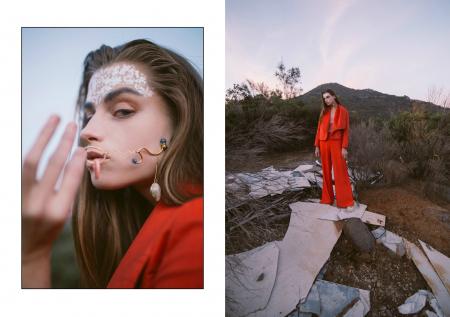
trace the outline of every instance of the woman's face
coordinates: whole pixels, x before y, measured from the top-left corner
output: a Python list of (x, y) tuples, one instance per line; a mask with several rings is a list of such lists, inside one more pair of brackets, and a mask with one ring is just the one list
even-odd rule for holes
[(335, 96), (331, 95), (331, 94), (327, 92), (323, 94), (323, 98), (325, 102), (326, 105), (328, 106), (332, 105), (335, 101)]
[[(91, 180), (95, 187), (101, 189), (117, 189), (129, 186), (148, 187), (153, 181), (156, 165), (156, 160), (160, 160), (164, 153), (157, 156), (151, 156), (145, 151), (141, 152), (143, 159), (141, 164), (134, 164), (132, 159), (137, 157), (135, 151), (144, 147), (153, 153), (160, 153), (160, 142), (162, 138), (166, 139), (169, 148), (173, 129), (168, 107), (160, 96), (153, 91), (151, 85), (141, 67), (130, 63), (122, 62), (110, 65), (95, 72), (89, 83), (88, 92), (84, 108), (85, 118), (85, 125), (81, 132), (80, 136), (85, 146), (93, 146), (88, 148), (88, 159), (86, 165), (90, 172)], [(95, 172), (95, 165), (99, 165), (100, 174)], [(105, 153), (106, 159), (98, 158)]]

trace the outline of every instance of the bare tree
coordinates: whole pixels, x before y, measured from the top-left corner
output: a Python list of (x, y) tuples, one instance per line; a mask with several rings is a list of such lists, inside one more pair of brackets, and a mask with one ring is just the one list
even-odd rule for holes
[(427, 101), (441, 106), (445, 108), (450, 108), (450, 91), (448, 91), (446, 95), (442, 86), (438, 88), (434, 85), (428, 89), (428, 94)]
[(272, 95), (272, 91), (268, 85), (263, 82), (255, 82), (251, 80), (247, 79), (247, 82), (249, 86), (252, 91), (253, 95), (257, 95), (259, 94), (263, 96), (264, 98), (268, 100)]
[(252, 98), (258, 95), (262, 96), (268, 100), (273, 97), (288, 99), (299, 96), (303, 90), (300, 86), (301, 73), (299, 67), (294, 67), (287, 69), (284, 64), (280, 62), (275, 73), (276, 78), (280, 81), (282, 88), (281, 90), (277, 88), (273, 89), (263, 82), (258, 82), (248, 79), (239, 84), (234, 84), (232, 88), (227, 89), (225, 98), (226, 102), (236, 102), (248, 98)]
[(234, 84), (232, 88), (227, 89), (225, 98), (226, 102), (243, 100), (244, 99), (253, 96), (250, 90), (250, 89), (246, 83), (243, 83), (239, 84)]
[(283, 95), (285, 99), (288, 99), (296, 97), (300, 95), (302, 91), (300, 84), (301, 73), (299, 67), (294, 67), (287, 69), (282, 61), (278, 65), (275, 74), (276, 77), (280, 82), (283, 88)]

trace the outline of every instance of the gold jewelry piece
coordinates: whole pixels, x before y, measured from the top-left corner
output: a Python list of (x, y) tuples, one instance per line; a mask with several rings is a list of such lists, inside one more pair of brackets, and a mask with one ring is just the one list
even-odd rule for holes
[(141, 164), (143, 161), (143, 157), (142, 152), (146, 152), (150, 155), (153, 156), (157, 156), (167, 149), (167, 142), (165, 138), (162, 138), (160, 141), (160, 151), (157, 153), (153, 153), (149, 150), (147, 148), (143, 147), (135, 151), (136, 155), (136, 156), (132, 158), (132, 163), (135, 164)]
[[(153, 156), (157, 156), (159, 155), (168, 148), (167, 146), (167, 142), (165, 138), (161, 138), (160, 141), (160, 151), (157, 153), (153, 153), (147, 149), (148, 148), (143, 147), (135, 151), (136, 155), (136, 156), (132, 158), (132, 163), (135, 164), (141, 164), (143, 161), (143, 157), (142, 152), (146, 152), (150, 155)], [(154, 180), (150, 188), (150, 192), (152, 196), (155, 200), (157, 202), (160, 200), (161, 196), (161, 188), (157, 181), (158, 163), (158, 161), (156, 161), (156, 166)]]

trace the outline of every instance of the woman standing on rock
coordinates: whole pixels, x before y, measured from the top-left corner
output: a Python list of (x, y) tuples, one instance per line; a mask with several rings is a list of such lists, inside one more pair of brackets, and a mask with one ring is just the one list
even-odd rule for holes
[[(349, 211), (353, 210), (354, 204), (353, 195), (346, 162), (348, 152), (347, 150), (349, 141), (349, 115), (347, 110), (339, 101), (334, 91), (330, 89), (322, 92), (322, 100), (323, 106), (319, 118), (318, 126), (315, 138), (315, 156), (320, 157), (323, 171), (323, 178), (322, 195), (320, 203), (333, 205), (334, 201), (334, 197), (336, 197), (336, 204), (338, 208), (345, 208)], [(334, 196), (332, 180), (332, 167), (334, 172), (335, 189), (336, 194)]]

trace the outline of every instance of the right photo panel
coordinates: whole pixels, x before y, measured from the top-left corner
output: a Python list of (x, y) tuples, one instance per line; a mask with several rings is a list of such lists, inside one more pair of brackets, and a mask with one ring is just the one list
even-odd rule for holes
[(226, 0), (226, 82), (225, 101), (226, 151), (225, 182), (226, 316), (282, 316), (297, 317), (320, 316), (450, 316), (450, 83), (448, 76), (450, 69), (450, 37), (450, 3), (446, 1), (375, 2), (371, 1), (310, 1)]

